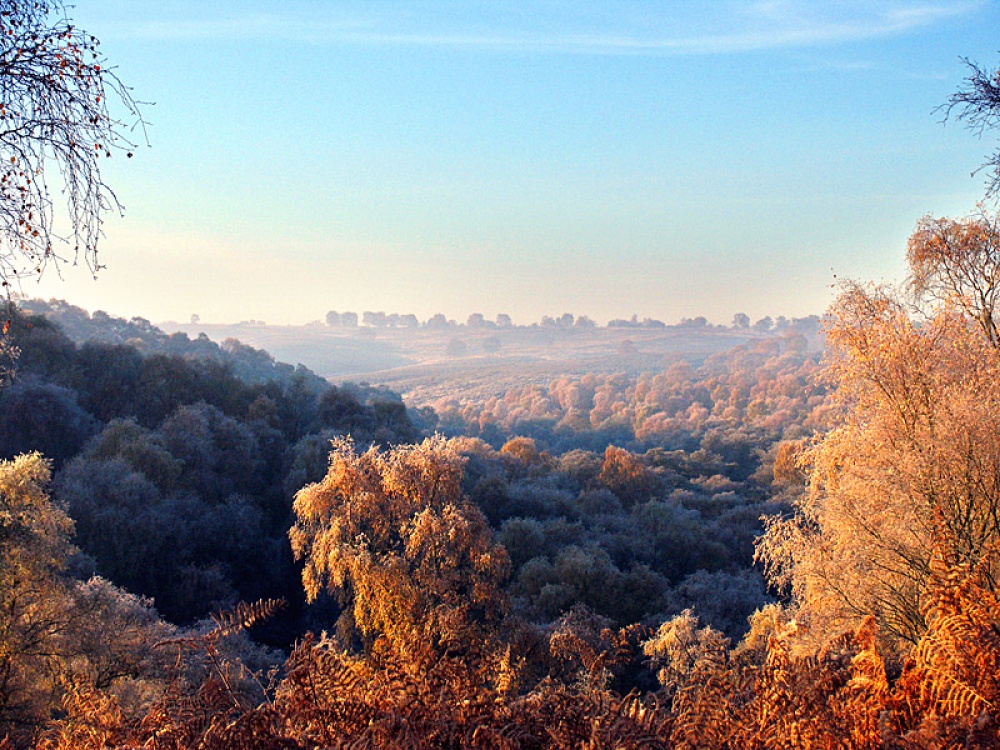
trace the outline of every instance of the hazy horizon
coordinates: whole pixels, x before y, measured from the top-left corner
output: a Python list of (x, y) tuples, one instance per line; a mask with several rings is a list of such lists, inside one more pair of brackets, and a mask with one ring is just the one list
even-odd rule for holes
[[(546, 327), (545, 318), (557, 319), (566, 314), (573, 315), (574, 323), (571, 327), (558, 322), (551, 323), (554, 328), (577, 328), (584, 324), (576, 322), (580, 318), (585, 318), (598, 328), (656, 328), (661, 324), (667, 327), (678, 327), (692, 324), (696, 326), (699, 318), (703, 318), (710, 327), (734, 327), (734, 315), (726, 319), (716, 319), (700, 313), (673, 320), (656, 318), (635, 313), (615, 315), (609, 318), (596, 318), (583, 310), (551, 310), (536, 319), (519, 319), (510, 315), (510, 326), (523, 328)], [(346, 331), (365, 328), (405, 330), (409, 327), (403, 324), (378, 325), (363, 322), (363, 315), (367, 313), (403, 317), (413, 314), (407, 311), (363, 309), (351, 310), (345, 308), (331, 312), (354, 313), (358, 319), (356, 325), (344, 324), (331, 325), (325, 321), (326, 312), (313, 318), (290, 322), (273, 322), (265, 319), (244, 317), (239, 319), (211, 320), (197, 314), (197, 321), (190, 316), (185, 319), (146, 319), (155, 326), (166, 325), (178, 328), (205, 326), (228, 328), (243, 326), (292, 327), (306, 327), (317, 326)], [(449, 327), (467, 328), (469, 317), (482, 313), (484, 320), (483, 331), (503, 329), (497, 322), (497, 317), (506, 314), (502, 309), (493, 315), (476, 310), (450, 315), (440, 310), (429, 317), (416, 316), (419, 329), (426, 328), (429, 318), (443, 314)], [(99, 311), (124, 320), (145, 316), (126, 310), (112, 310), (105, 307), (88, 308), (70, 299), (58, 296), (22, 295), (14, 292), (14, 300), (51, 302), (57, 300), (80, 308), (91, 315)], [(749, 316), (751, 326), (767, 318), (776, 325), (782, 317), (789, 323), (811, 317), (823, 318), (825, 311), (819, 310), (800, 316), (785, 316), (764, 314), (756, 318)], [(611, 326), (622, 321), (633, 325)], [(745, 313), (739, 309), (736, 314)]]

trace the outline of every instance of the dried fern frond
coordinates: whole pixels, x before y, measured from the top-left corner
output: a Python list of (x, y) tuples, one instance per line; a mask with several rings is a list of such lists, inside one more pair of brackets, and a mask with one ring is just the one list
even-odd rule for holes
[(282, 598), (276, 599), (262, 599), (252, 603), (240, 602), (231, 611), (222, 611), (212, 617), (216, 625), (215, 629), (211, 632), (213, 637), (220, 638), (228, 636), (249, 628), (274, 616), (275, 613), (286, 606), (287, 602)]
[[(65, 715), (46, 730), (35, 744), (36, 750), (102, 750), (107, 747), (115, 747), (124, 744), (128, 735), (118, 703), (112, 696), (97, 690), (90, 679), (77, 677), (61, 680), (61, 686), (64, 692), (61, 703)], [(5, 750), (8, 746), (0, 740), (0, 750)]]
[(152, 648), (159, 648), (167, 646), (176, 646), (199, 649), (214, 643), (224, 638), (238, 633), (270, 618), (287, 604), (284, 598), (278, 599), (263, 599), (253, 603), (240, 602), (233, 610), (222, 611), (212, 616), (214, 626), (206, 632), (193, 634), (186, 634), (155, 643)]

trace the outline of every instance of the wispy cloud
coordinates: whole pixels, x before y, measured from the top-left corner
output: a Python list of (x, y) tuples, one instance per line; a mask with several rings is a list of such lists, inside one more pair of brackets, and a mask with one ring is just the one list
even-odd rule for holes
[(551, 2), (498, 4), (474, 1), (457, 6), (436, 1), (407, 4), (371, 2), (347, 12), (339, 5), (288, 3), (281, 13), (248, 11), (245, 3), (239, 15), (198, 17), (194, 11), (183, 18), (151, 18), (117, 26), (118, 34), (150, 40), (195, 41), (201, 40), (242, 41), (272, 40), (307, 44), (395, 46), (600, 55), (708, 55), (831, 45), (905, 35), (951, 19), (971, 15), (986, 6), (986, 0), (867, 2), (851, 0), (835, 3), (817, 3), (804, 0), (768, 0), (749, 2), (732, 0), (728, 2), (655, 3), (589, 4), (584, 11), (578, 3)]

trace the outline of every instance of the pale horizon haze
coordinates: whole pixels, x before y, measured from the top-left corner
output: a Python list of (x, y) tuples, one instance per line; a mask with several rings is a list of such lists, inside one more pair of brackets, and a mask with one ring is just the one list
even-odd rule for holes
[(671, 322), (700, 315), (727, 324), (735, 313), (796, 317), (824, 312), (837, 276), (889, 282), (902, 276), (906, 239), (921, 216), (968, 214), (983, 197), (986, 174), (971, 175), (994, 148), (1000, 133), (973, 134), (936, 111), (969, 74), (961, 56), (993, 69), (1000, 63), (1000, 11), (995, 3), (972, 0), (915, 1), (525, 2), (328, 2), (309, 0), (226, 2), (78, 0), (69, 12), (79, 26), (100, 39), (107, 58), (144, 106), (150, 147), (105, 163), (105, 175), (127, 212), (106, 222), (97, 281), (83, 268), (66, 267), (20, 289), (26, 296), (54, 297), (126, 317), (224, 323), (254, 318), (278, 325), (321, 320), (328, 310), (413, 313), (423, 320), (438, 312), (462, 322), (472, 312), (511, 315), (519, 324), (570, 311), (604, 321), (635, 314)]

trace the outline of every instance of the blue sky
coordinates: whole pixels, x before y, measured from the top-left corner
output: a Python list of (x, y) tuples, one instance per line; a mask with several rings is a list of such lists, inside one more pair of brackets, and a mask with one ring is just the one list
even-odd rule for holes
[(227, 322), (250, 318), (302, 324), (333, 309), (465, 316), (506, 312), (522, 323), (567, 311), (605, 320), (635, 314), (671, 321), (701, 315), (725, 323), (736, 313), (800, 316), (824, 311), (835, 275), (880, 280), (900, 277), (906, 239), (920, 216), (965, 214), (983, 196), (984, 176), (970, 176), (1000, 137), (980, 139), (934, 113), (966, 76), (962, 55), (992, 67), (1000, 63), (1000, 9), (981, 0), (870, 2), (739, 2), (550, 2), (422, 0), (411, 2), (214, 2), (77, 0), (71, 13), (80, 26), (102, 39), (104, 52), (146, 107), (151, 147), (108, 163), (107, 178), (126, 208), (126, 218), (108, 220), (98, 280), (73, 267), (25, 286), (26, 294), (63, 297), (84, 307), (152, 319)]

